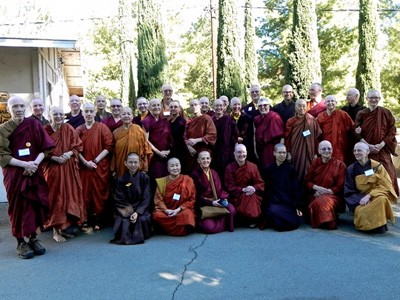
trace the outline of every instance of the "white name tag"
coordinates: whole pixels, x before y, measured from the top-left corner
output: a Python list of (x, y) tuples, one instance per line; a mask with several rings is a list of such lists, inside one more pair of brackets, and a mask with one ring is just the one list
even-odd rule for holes
[(20, 149), (19, 148), (18, 153), (20, 157), (22, 156), (25, 156), (30, 155), (30, 149), (28, 148), (24, 148), (26, 149)]
[(307, 130), (302, 133), (304, 137), (306, 137), (310, 135), (311, 135), (311, 134), (310, 130)]
[(249, 107), (248, 110), (248, 111), (252, 111), (253, 107)]
[(64, 118), (63, 123), (67, 123), (69, 120), (70, 119), (65, 119)]
[(374, 171), (372, 169), (368, 169), (370, 170), (367, 170), (364, 172), (365, 176), (370, 176), (374, 174)]
[(174, 193), (173, 198), (173, 200), (178, 201), (180, 200), (181, 195), (179, 194)]
[(165, 111), (163, 112), (164, 116), (170, 116), (170, 111)]

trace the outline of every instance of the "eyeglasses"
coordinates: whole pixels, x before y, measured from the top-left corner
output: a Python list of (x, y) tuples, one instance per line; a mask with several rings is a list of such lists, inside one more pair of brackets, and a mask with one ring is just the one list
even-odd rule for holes
[(164, 90), (164, 92), (171, 92), (173, 91), (169, 89), (165, 89), (167, 90)]
[(249, 93), (259, 93), (261, 91), (252, 91)]
[(382, 98), (380, 97), (367, 97), (368, 99), (373, 100), (379, 100)]
[(322, 148), (319, 150), (324, 151), (332, 151), (332, 148), (328, 147), (324, 147), (326, 148)]
[(118, 108), (122, 106), (120, 105), (112, 105), (109, 107), (114, 108)]
[(270, 105), (268, 104), (262, 104), (258, 105), (258, 107), (266, 107)]
[(175, 108), (179, 108), (179, 106), (170, 106), (169, 108), (171, 109), (172, 108), (177, 109)]
[(286, 94), (290, 94), (294, 92), (292, 91), (284, 91), (281, 93)]

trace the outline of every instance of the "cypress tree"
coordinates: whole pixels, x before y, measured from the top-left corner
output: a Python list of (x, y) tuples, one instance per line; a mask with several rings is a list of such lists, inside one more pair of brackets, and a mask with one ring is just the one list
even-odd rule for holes
[(134, 76), (133, 72), (132, 59), (129, 65), (129, 93), (128, 97), (129, 107), (131, 107), (133, 110), (134, 112), (136, 109), (136, 103), (135, 99), (136, 93), (134, 81)]
[(247, 87), (258, 82), (257, 75), (258, 75), (256, 55), (255, 47), (254, 43), (255, 37), (255, 30), (254, 21), (252, 13), (252, 0), (246, 0), (245, 7), (245, 18), (244, 22), (245, 32), (245, 38), (244, 36), (245, 42), (244, 56), (245, 64), (245, 83)]
[(230, 98), (235, 97), (244, 97), (244, 89), (242, 75), (242, 70), (240, 62), (239, 52), (238, 31), (236, 19), (238, 14), (237, 7), (237, 2), (234, 0), (219, 0), (219, 23), (218, 32), (217, 55), (217, 92), (218, 96), (225, 95)]
[(159, 20), (161, 19), (160, 8), (158, 1), (152, 0), (139, 0), (139, 5), (138, 9), (139, 13), (138, 34), (138, 97), (142, 96), (148, 98), (157, 97), (160, 93), (160, 89), (163, 83), (164, 83), (163, 72), (167, 64), (166, 54), (165, 53), (166, 47), (163, 30)]
[(317, 23), (317, 19), (315, 9), (316, 5), (315, 0), (294, 0), (293, 3), (294, 10), (293, 15), (293, 23), (292, 34), (289, 45), (288, 64), (288, 72), (286, 76), (287, 80), (286, 81), (291, 83), (296, 88), (300, 98), (307, 98), (310, 84), (314, 82), (321, 82), (320, 50), (318, 46)]
[(356, 87), (360, 92), (360, 102), (363, 103), (365, 99), (366, 93), (369, 89), (380, 89), (379, 72), (376, 60), (377, 32), (377, 24), (378, 20), (377, 9), (377, 0), (360, 0), (359, 21), (359, 58), (356, 76)]

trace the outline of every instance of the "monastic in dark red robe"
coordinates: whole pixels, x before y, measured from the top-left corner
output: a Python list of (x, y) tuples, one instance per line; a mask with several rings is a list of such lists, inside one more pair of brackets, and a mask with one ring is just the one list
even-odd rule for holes
[(315, 104), (315, 102), (312, 102), (313, 103), (312, 105), (308, 105), (311, 102), (307, 102), (307, 103), (308, 110), (307, 112), (315, 118), (321, 113), (325, 111), (326, 111), (326, 107), (324, 99), (323, 101), (322, 99), (319, 103)]
[[(261, 213), (261, 202), (264, 189), (264, 181), (263, 181), (256, 165), (248, 161), (243, 166), (239, 166), (236, 161), (228, 165), (225, 171), (225, 187), (230, 196), (230, 201), (235, 207), (238, 214), (251, 220), (257, 219)], [(255, 188), (256, 192), (251, 195), (247, 195), (241, 190), (250, 185)]]
[(283, 122), (280, 116), (276, 112), (270, 111), (266, 114), (257, 116), (254, 118), (255, 134), (256, 146), (261, 166), (259, 167), (263, 168), (267, 166), (276, 160), (273, 154), (274, 148), (275, 145), (280, 142), (280, 139), (284, 137), (284, 127)]
[(102, 120), (101, 123), (105, 124), (110, 130), (112, 132), (119, 127), (122, 126), (123, 122), (121, 119), (117, 122), (115, 122), (115, 120), (113, 116), (111, 114), (111, 116), (107, 118)]
[[(54, 143), (45, 131), (42, 125), (33, 117), (25, 118), (18, 126), (14, 121), (10, 120), (5, 123), (0, 125), (0, 164), (3, 169), (4, 185), (7, 193), (8, 207), (8, 214), (10, 219), (12, 235), (17, 238), (28, 237), (36, 232), (37, 228), (43, 226), (46, 220), (48, 207), (49, 203), (48, 198), (48, 187), (43, 175), (41, 165), (38, 169), (32, 176), (23, 176), (24, 168), (7, 165), (13, 157), (23, 161), (34, 161), (41, 152), (45, 153), (54, 147)], [(20, 152), (25, 149), (29, 149), (29, 155), (27, 150)]]
[[(148, 139), (151, 144), (160, 151), (167, 150), (171, 150), (173, 146), (173, 140), (170, 125), (166, 117), (160, 116), (157, 121), (150, 113), (146, 118), (142, 120), (142, 124), (144, 129), (149, 135)], [(167, 164), (168, 159), (171, 157), (170, 155), (166, 158), (160, 157), (157, 153), (153, 151), (153, 155), (150, 160), (149, 170), (148, 174), (152, 179), (163, 177), (168, 175)]]
[[(199, 217), (201, 217), (200, 207), (207, 206), (213, 206), (212, 201), (219, 199), (226, 199), (229, 201), (229, 194), (223, 189), (222, 184), (217, 172), (211, 169), (209, 175), (213, 177), (213, 181), (215, 188), (217, 199), (215, 199), (213, 193), (211, 183), (204, 171), (200, 167), (196, 167), (192, 173), (192, 177), (194, 181), (196, 188), (196, 205), (199, 209)], [(236, 210), (233, 205), (229, 203), (227, 209), (229, 210), (230, 214), (225, 215), (213, 218), (209, 218), (203, 219), (199, 221), (199, 225), (202, 231), (206, 233), (217, 233), (228, 230), (229, 231), (234, 231), (234, 218)]]
[(170, 157), (175, 157), (179, 159), (181, 163), (181, 170), (182, 174), (188, 174), (187, 168), (185, 162), (186, 157), (191, 154), (189, 154), (184, 139), (184, 134), (186, 125), (186, 121), (183, 117), (179, 116), (175, 120), (169, 119), (169, 120), (173, 142), (173, 146), (171, 149)]

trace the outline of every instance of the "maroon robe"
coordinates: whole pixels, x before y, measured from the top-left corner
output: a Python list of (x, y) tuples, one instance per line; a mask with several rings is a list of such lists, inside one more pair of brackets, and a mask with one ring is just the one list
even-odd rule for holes
[(107, 118), (102, 120), (101, 123), (105, 124), (110, 130), (112, 132), (123, 124), (122, 119), (121, 119), (117, 122), (115, 122), (115, 120), (113, 116), (111, 114), (111, 116)]
[(236, 122), (228, 115), (224, 115), (217, 119), (216, 116), (212, 118), (216, 128), (217, 132), (217, 139), (215, 144), (215, 148), (212, 154), (212, 166), (218, 173), (221, 178), (224, 178), (224, 174), (225, 168), (230, 162), (234, 161), (234, 156), (233, 156), (235, 144), (237, 143), (239, 133), (237, 127)]
[(274, 148), (275, 145), (280, 142), (280, 139), (284, 137), (284, 127), (283, 122), (280, 116), (276, 112), (270, 111), (266, 114), (257, 116), (254, 119), (255, 135), (256, 145), (256, 149), (261, 165), (261, 170), (267, 166), (276, 160), (273, 154)]
[[(173, 144), (173, 140), (170, 125), (167, 118), (163, 117), (160, 115), (158, 120), (155, 119), (153, 115), (149, 114), (147, 117), (142, 120), (142, 125), (145, 130), (149, 135), (148, 139), (151, 144), (160, 151), (164, 151), (171, 150)], [(166, 158), (161, 157), (153, 150), (153, 155), (150, 160), (149, 169), (148, 173), (152, 179), (164, 177), (168, 175), (167, 164), (168, 159), (171, 157), (170, 155)]]
[[(264, 181), (263, 181), (256, 165), (248, 161), (243, 166), (239, 166), (236, 161), (231, 163), (226, 167), (225, 174), (225, 186), (230, 196), (230, 200), (237, 210), (237, 213), (244, 217), (251, 219), (257, 219), (261, 214), (261, 206), (262, 196), (264, 189)], [(241, 190), (250, 185), (255, 188), (256, 192), (248, 196)]]
[[(213, 206), (212, 202), (217, 199), (214, 199), (211, 183), (207, 176), (204, 172), (200, 167), (196, 167), (191, 176), (192, 177), (196, 187), (196, 204), (197, 208), (204, 206)], [(236, 210), (233, 205), (229, 202), (227, 209), (229, 210), (230, 214), (225, 215), (213, 218), (208, 218), (200, 220), (199, 225), (203, 232), (208, 233), (218, 233), (227, 230), (234, 232), (234, 218)], [(216, 194), (218, 199), (228, 199), (230, 195), (222, 188), (222, 184), (217, 172), (211, 169), (210, 170), (210, 174), (213, 178)], [(201, 213), (198, 211), (200, 215)]]
[[(316, 104), (313, 101), (314, 105), (310, 105), (310, 107), (308, 111), (307, 112), (315, 118), (321, 113), (325, 111), (326, 111), (326, 107), (325, 102), (326, 101), (322, 100), (320, 102)], [(306, 102), (309, 103), (311, 102)]]
[[(23, 161), (34, 161), (41, 152), (45, 153), (54, 147), (54, 143), (45, 131), (42, 125), (33, 117), (25, 118), (18, 126), (14, 121), (10, 120), (5, 123), (0, 125), (0, 164), (3, 169), (4, 185), (7, 193), (8, 207), (8, 214), (10, 219), (12, 235), (17, 238), (27, 237), (36, 232), (38, 227), (42, 227), (45, 221), (48, 207), (48, 187), (44, 178), (41, 166), (38, 169), (32, 176), (23, 176), (24, 168), (7, 165), (13, 157)], [(29, 154), (21, 156), (19, 154), (21, 149), (29, 149)]]

